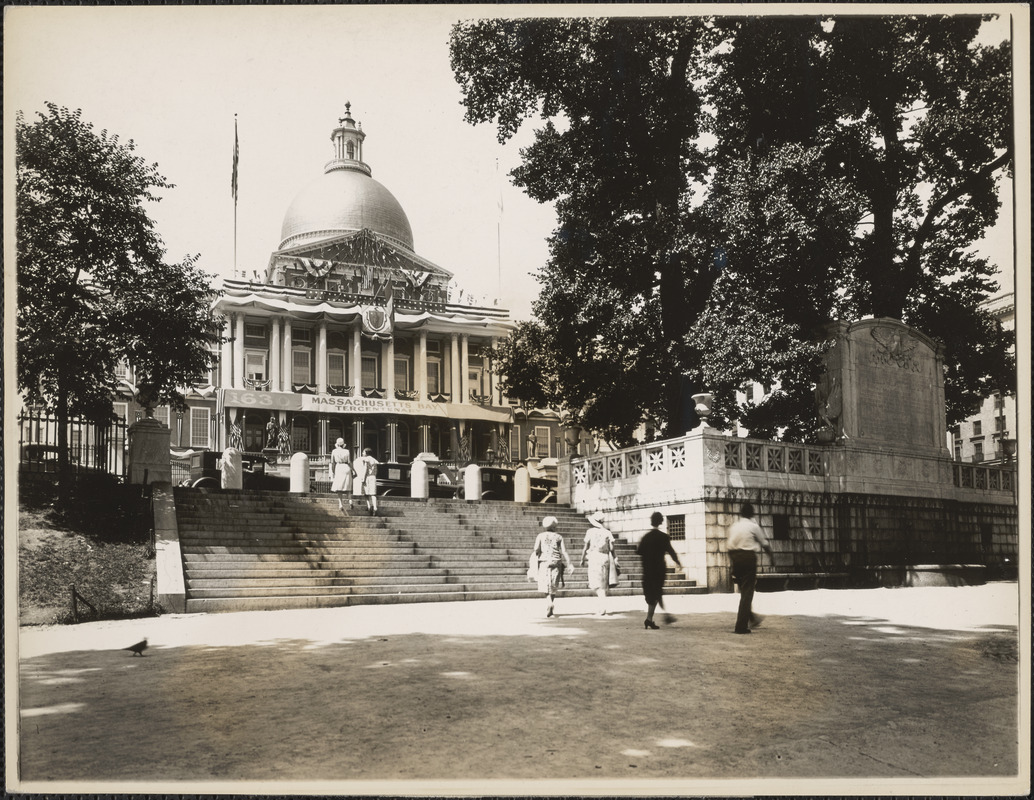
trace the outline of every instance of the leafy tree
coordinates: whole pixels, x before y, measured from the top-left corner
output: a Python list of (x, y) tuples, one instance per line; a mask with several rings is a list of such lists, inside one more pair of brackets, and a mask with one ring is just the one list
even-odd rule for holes
[[(996, 178), (1011, 164), (1009, 46), (977, 47), (978, 17), (888, 15), (875, 17), (806, 17), (479, 21), (454, 27), (451, 59), (471, 123), (495, 122), (502, 142), (536, 114), (544, 121), (512, 177), (533, 199), (556, 202), (558, 221), (535, 310), (558, 368), (556, 394), (582, 412), (586, 426), (625, 435), (632, 421), (656, 415), (677, 431), (679, 399), (674, 375), (716, 394), (715, 420), (739, 419), (758, 434), (805, 438), (815, 428), (811, 389), (827, 322), (869, 314), (901, 318), (947, 343), (949, 415), (956, 415), (989, 384), (1009, 388), (1011, 371), (1002, 330), (976, 306), (992, 287), (993, 267), (967, 250), (997, 218)], [(737, 409), (733, 392), (745, 381), (774, 381), (783, 387), (762, 406)], [(713, 269), (716, 247), (724, 251), (730, 266), (721, 276)], [(713, 135), (715, 145), (704, 150), (699, 134)]]
[(172, 187), (156, 168), (134, 154), (135, 145), (103, 130), (99, 134), (76, 112), (51, 104), (30, 123), (19, 113), (16, 124), (16, 179), (18, 311), (18, 386), (29, 403), (40, 403), (57, 414), (62, 475), (67, 471), (67, 419), (77, 414), (97, 423), (112, 419), (116, 364), (125, 359), (133, 365), (141, 402), (148, 406), (164, 403), (185, 407), (179, 387), (199, 382), (211, 365), (210, 344), (219, 340), (219, 322), (210, 311), (211, 288), (208, 278), (190, 257), (180, 264), (166, 264), (164, 247), (144, 204), (161, 199), (155, 191)]
[(711, 276), (686, 262), (683, 205), (691, 177), (702, 174), (703, 164), (697, 145), (700, 99), (694, 87), (694, 67), (707, 40), (708, 27), (698, 18), (663, 19), (543, 19), (475, 21), (454, 26), (451, 44), (452, 67), (464, 93), (468, 122), (496, 122), (500, 142), (508, 140), (531, 115), (545, 120), (512, 177), (535, 200), (556, 203), (559, 226), (550, 240), (552, 255), (540, 278), (544, 288), (535, 309), (557, 351), (560, 393), (586, 426), (625, 438), (645, 413), (678, 419), (679, 343), (706, 297)]
[[(711, 90), (716, 99), (719, 148), (735, 158), (752, 151), (762, 157), (788, 145), (807, 143), (823, 155), (826, 182), (851, 187), (860, 208), (853, 247), (836, 262), (841, 303), (829, 305), (830, 312), (854, 316), (869, 314), (900, 319), (945, 342), (949, 424), (970, 413), (972, 402), (990, 386), (1011, 390), (1015, 377), (1006, 334), (978, 304), (993, 291), (996, 268), (967, 251), (998, 218), (997, 178), (1012, 166), (1009, 43), (988, 47), (974, 43), (982, 21), (978, 16), (884, 16), (748, 20), (738, 23), (720, 76)], [(744, 139), (733, 134), (745, 126), (752, 134)], [(766, 49), (749, 46), (760, 39), (770, 43)]]
[[(827, 327), (834, 318), (854, 316), (843, 290), (843, 280), (851, 275), (853, 230), (860, 211), (860, 199), (848, 184), (826, 177), (821, 149), (788, 144), (765, 155), (730, 159), (713, 181), (710, 196), (698, 214), (709, 241), (721, 241), (728, 262), (713, 288), (706, 307), (686, 338), (700, 378), (696, 381), (715, 394), (715, 418), (737, 419), (756, 436), (805, 438), (815, 430), (812, 386), (818, 376)], [(735, 390), (752, 381), (780, 387), (765, 403), (739, 410), (734, 405)]]

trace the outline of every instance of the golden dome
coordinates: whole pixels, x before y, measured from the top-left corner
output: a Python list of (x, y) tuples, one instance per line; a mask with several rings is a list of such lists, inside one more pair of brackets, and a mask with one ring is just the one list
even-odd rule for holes
[(304, 188), (295, 196), (284, 217), (279, 250), (335, 237), (367, 228), (412, 251), (414, 246), (411, 226), (402, 207), (388, 189), (371, 177), (370, 167), (362, 161), (362, 147), (365, 134), (350, 116), (350, 105), (346, 103), (346, 113), (330, 136), (335, 146), (335, 158), (326, 165), (324, 174)]

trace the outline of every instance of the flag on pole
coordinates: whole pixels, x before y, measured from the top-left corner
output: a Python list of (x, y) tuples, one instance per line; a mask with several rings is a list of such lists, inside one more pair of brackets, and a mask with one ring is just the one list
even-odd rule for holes
[(238, 172), (239, 150), (239, 143), (237, 129), (237, 120), (235, 114), (235, 132), (232, 167), (232, 174), (231, 185), (233, 198), (236, 204), (238, 196)]

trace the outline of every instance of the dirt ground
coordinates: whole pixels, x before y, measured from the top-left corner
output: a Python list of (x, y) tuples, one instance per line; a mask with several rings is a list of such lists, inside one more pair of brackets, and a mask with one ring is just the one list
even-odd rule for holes
[[(559, 599), (557, 619), (544, 619), (540, 602), (510, 601), (374, 606), (319, 610), (175, 616), (55, 628), (22, 628), (20, 638), (20, 777), (27, 791), (121, 790), (132, 785), (151, 791), (315, 792), (337, 794), (660, 794), (801, 793), (809, 787), (844, 793), (938, 794), (943, 787), (1029, 787), (1029, 749), (1018, 743), (1019, 725), (1029, 730), (1029, 692), (1018, 698), (1018, 622), (1022, 609), (1016, 583), (972, 587), (793, 592), (758, 595), (754, 607), (767, 618), (751, 636), (732, 635), (736, 595), (702, 595), (667, 598), (676, 620), (657, 631), (644, 631), (642, 598), (612, 598), (609, 616), (595, 617), (593, 598)], [(150, 645), (143, 658), (121, 649), (146, 636)]]

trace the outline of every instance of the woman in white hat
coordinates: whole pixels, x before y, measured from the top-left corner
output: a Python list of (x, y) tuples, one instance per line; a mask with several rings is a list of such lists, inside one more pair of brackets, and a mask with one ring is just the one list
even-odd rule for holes
[(337, 438), (334, 449), (331, 453), (328, 464), (332, 483), (331, 491), (338, 494), (339, 510), (343, 510), (342, 494), (349, 493), (349, 508), (353, 503), (351, 495), (354, 473), (349, 450), (345, 446), (344, 438)]
[(554, 600), (558, 589), (564, 585), (564, 571), (572, 572), (573, 568), (562, 537), (556, 530), (558, 519), (553, 516), (547, 516), (542, 521), (543, 531), (539, 533), (534, 543), (531, 560), (538, 565), (537, 579), (539, 591), (543, 592), (547, 598), (546, 618), (553, 616)]
[(601, 616), (606, 615), (606, 600), (610, 579), (611, 561), (614, 555), (614, 541), (611, 532), (602, 526), (602, 517), (598, 512), (589, 516), (588, 520), (591, 524), (585, 535), (579, 566), (583, 565), (588, 557), (587, 579), (589, 588), (595, 591), (598, 598), (598, 607), (597, 614)]

